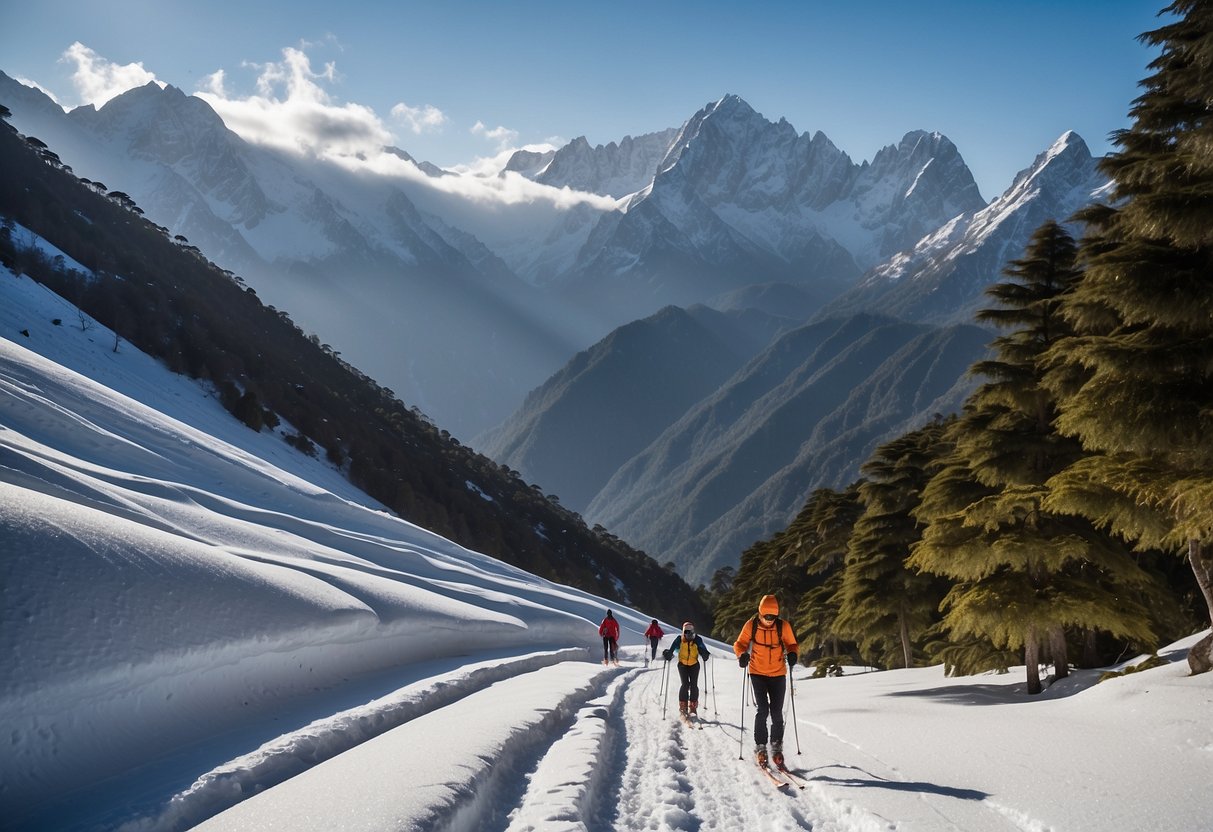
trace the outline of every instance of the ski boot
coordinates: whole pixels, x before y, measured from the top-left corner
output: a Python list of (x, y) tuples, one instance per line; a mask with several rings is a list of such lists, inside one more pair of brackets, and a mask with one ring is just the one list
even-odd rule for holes
[(765, 744), (756, 745), (755, 753), (755, 757), (757, 764), (760, 768), (766, 768), (768, 764), (768, 759), (767, 748)]
[(785, 766), (785, 761), (782, 746), (782, 742), (772, 742), (770, 747), (771, 749), (771, 762), (779, 769), (783, 769)]

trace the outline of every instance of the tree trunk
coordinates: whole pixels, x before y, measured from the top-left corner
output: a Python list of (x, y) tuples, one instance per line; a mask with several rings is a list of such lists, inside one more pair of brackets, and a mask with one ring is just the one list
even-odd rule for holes
[(912, 665), (912, 649), (908, 627), (907, 617), (903, 609), (899, 616), (899, 621), (900, 637), (903, 651), (904, 665), (908, 670)]
[[(1203, 545), (1202, 541), (1192, 538), (1189, 542), (1189, 560), (1198, 584), (1201, 589), (1208, 608), (1210, 621), (1213, 625), (1213, 558)], [(1199, 660), (1195, 651), (1190, 651), (1188, 660), (1192, 674), (1209, 671), (1209, 662)], [(1206, 654), (1213, 654), (1206, 646)], [(1205, 638), (1202, 644), (1210, 640)]]
[(1189, 650), (1188, 659), (1191, 673), (1195, 675), (1213, 670), (1213, 632), (1198, 642)]
[(1094, 668), (1100, 665), (1098, 650), (1097, 631), (1091, 627), (1083, 631), (1083, 644), (1082, 667), (1087, 668)]
[(1061, 626), (1056, 626), (1050, 629), (1049, 635), (1050, 645), (1055, 672), (1055, 679), (1067, 678), (1069, 674), (1068, 647), (1064, 630)]
[(1036, 637), (1035, 628), (1031, 628), (1028, 632), (1024, 647), (1027, 682), (1027, 694), (1032, 695), (1040, 693), (1042, 689), (1039, 673), (1039, 660), (1040, 646)]
[(1193, 538), (1189, 543), (1189, 559), (1198, 584), (1201, 589), (1209, 611), (1209, 621), (1213, 626), (1213, 558), (1203, 545), (1202, 541)]

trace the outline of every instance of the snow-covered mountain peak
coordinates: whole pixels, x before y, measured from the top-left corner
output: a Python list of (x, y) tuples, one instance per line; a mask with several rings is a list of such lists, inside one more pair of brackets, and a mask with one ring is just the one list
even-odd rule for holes
[[(943, 315), (945, 311), (966, 320), (982, 301), (984, 287), (997, 276), (1008, 260), (1019, 255), (1032, 231), (1046, 220), (1067, 221), (1077, 209), (1105, 197), (1108, 182), (1080, 136), (1069, 130), (1017, 175), (1011, 186), (982, 210), (964, 213), (920, 240), (913, 249), (897, 255), (869, 273), (859, 286), (878, 292), (900, 281), (920, 284), (919, 296), (899, 300), (904, 306), (900, 314), (911, 316), (935, 314)], [(951, 297), (951, 306), (942, 311), (924, 312), (929, 303), (923, 299), (932, 294)], [(939, 288), (944, 281), (952, 284), (946, 292)], [(916, 290), (903, 288), (908, 294)]]
[[(860, 178), (864, 181), (892, 180), (912, 186), (917, 184), (928, 165), (947, 169), (949, 176), (953, 176), (960, 180), (948, 183), (958, 192), (958, 199), (967, 202), (982, 201), (971, 174), (953, 143), (941, 133), (918, 130), (908, 132), (897, 145), (888, 145), (877, 153), (870, 164), (865, 164), (865, 169)], [(910, 195), (911, 187), (906, 187), (902, 192), (906, 197)]]
[(187, 95), (172, 85), (162, 88), (153, 81), (143, 86), (131, 89), (112, 99), (99, 109), (88, 106), (72, 110), (69, 117), (80, 123), (86, 123), (91, 130), (109, 139), (126, 142), (131, 155), (172, 165), (186, 158), (230, 148), (233, 140), (239, 141), (213, 109), (202, 99)]
[(436, 178), (451, 175), (451, 173), (427, 161), (419, 161), (402, 149), (394, 146), (384, 146), (383, 152), (401, 159), (412, 164), (428, 176), (432, 178)]
[(542, 152), (523, 149), (514, 152), (501, 172), (514, 172), (531, 179), (537, 178), (550, 163), (556, 152), (552, 150)]
[(613, 141), (606, 145), (591, 146), (586, 136), (579, 136), (552, 154), (515, 153), (507, 167), (544, 184), (619, 198), (643, 189), (651, 182), (677, 131), (673, 128), (636, 137), (626, 136), (617, 143)]
[(1087, 166), (1092, 158), (1088, 146), (1079, 134), (1070, 130), (1064, 133), (1048, 148), (1036, 156), (1031, 165), (1018, 173), (1008, 193), (1021, 189), (1042, 176), (1051, 177), (1064, 176), (1078, 168)]
[(749, 103), (736, 94), (727, 94), (706, 108), (706, 115), (734, 120), (745, 120), (761, 116)]
[(699, 264), (754, 263), (769, 259), (768, 271), (786, 269), (794, 280), (821, 278), (846, 280), (917, 241), (957, 215), (981, 209), (985, 204), (967, 167), (953, 143), (939, 132), (915, 131), (881, 151), (871, 162), (857, 165), (821, 132), (799, 134), (787, 120), (769, 121), (738, 95), (729, 94), (700, 108), (678, 131), (650, 186), (631, 195), (624, 214), (589, 239), (597, 261), (616, 273), (621, 269), (643, 270), (648, 262), (666, 261), (660, 273), (669, 276), (668, 251), (687, 263), (687, 274), (705, 272)]

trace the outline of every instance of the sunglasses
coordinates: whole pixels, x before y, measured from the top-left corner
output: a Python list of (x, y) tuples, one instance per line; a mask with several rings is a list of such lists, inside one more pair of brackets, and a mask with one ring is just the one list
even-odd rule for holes
[(771, 614), (763, 614), (761, 617), (762, 620), (767, 621), (772, 621), (778, 616)]
[(694, 635), (695, 631), (690, 629), (688, 629), (683, 631), (683, 635), (686, 636), (690, 637)]

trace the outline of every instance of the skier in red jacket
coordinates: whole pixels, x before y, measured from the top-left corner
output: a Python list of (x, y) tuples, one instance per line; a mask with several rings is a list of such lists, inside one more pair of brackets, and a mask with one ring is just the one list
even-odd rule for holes
[(613, 662), (618, 667), (618, 640), (620, 633), (619, 624), (609, 609), (599, 628), (599, 633), (603, 638), (604, 657), (603, 665)]
[(650, 661), (655, 661), (660, 640), (665, 635), (664, 631), (660, 626), (656, 618), (654, 618), (644, 634), (649, 639), (651, 647), (651, 654)]

